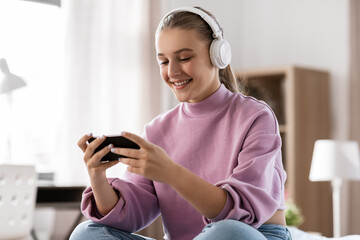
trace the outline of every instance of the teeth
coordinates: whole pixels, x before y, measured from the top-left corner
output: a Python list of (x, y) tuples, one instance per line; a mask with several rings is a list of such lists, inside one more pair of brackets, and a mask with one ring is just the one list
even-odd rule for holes
[(191, 80), (184, 80), (186, 81), (179, 82), (175, 82), (173, 83), (177, 86), (180, 86), (185, 84), (189, 82)]

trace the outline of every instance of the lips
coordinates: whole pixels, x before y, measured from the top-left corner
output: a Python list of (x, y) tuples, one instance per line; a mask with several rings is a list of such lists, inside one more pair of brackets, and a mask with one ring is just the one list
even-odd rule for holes
[(175, 89), (180, 89), (185, 87), (186, 85), (192, 81), (192, 79), (187, 79), (189, 80), (183, 80), (170, 82), (177, 88)]
[(184, 85), (191, 81), (192, 80), (183, 80), (185, 81), (177, 82), (173, 82), (174, 85), (179, 86)]

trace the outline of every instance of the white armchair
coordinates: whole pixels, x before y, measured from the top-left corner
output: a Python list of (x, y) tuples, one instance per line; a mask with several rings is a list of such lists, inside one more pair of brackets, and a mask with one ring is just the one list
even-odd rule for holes
[(0, 240), (7, 239), (5, 240), (16, 239), (31, 239), (31, 232), (33, 228), (33, 220), (35, 208), (36, 196), (36, 182), (37, 176), (34, 166), (8, 165), (0, 165), (0, 236)]

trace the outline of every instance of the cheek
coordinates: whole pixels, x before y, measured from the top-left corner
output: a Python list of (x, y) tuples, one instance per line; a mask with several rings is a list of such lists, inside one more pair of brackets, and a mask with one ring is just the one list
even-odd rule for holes
[(168, 80), (168, 73), (167, 68), (163, 67), (160, 67), (160, 74), (163, 80), (166, 81)]
[(185, 74), (192, 77), (193, 78), (197, 78), (199, 74), (200, 75), (203, 75), (198, 73), (200, 72), (201, 73), (200, 67), (195, 62), (191, 62), (191, 63), (183, 65), (183, 68), (182, 69)]

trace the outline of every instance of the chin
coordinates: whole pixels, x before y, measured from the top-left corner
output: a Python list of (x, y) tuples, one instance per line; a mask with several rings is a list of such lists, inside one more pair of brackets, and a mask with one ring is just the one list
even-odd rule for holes
[(187, 98), (179, 97), (175, 95), (176, 99), (180, 102), (188, 102)]
[(173, 91), (174, 95), (179, 102), (189, 102), (191, 99), (190, 98), (186, 96), (182, 96), (178, 94), (177, 94), (174, 92)]

